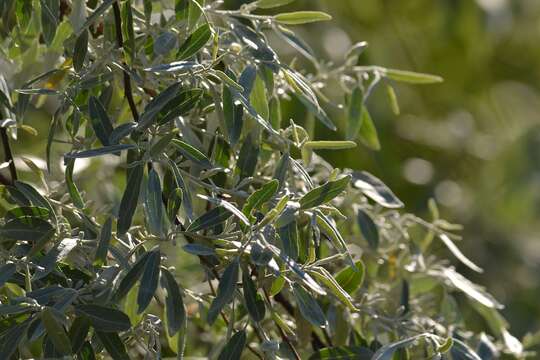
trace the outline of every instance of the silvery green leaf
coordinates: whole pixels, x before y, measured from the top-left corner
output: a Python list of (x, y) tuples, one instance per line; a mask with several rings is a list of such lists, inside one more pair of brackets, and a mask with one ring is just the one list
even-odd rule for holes
[(305, 290), (299, 285), (295, 284), (293, 287), (293, 293), (297, 303), (297, 305), (301, 313), (307, 321), (308, 320), (314, 327), (325, 327), (327, 323), (326, 318), (322, 310), (317, 302), (313, 296), (312, 296)]
[(183, 73), (195, 71), (200, 70), (204, 68), (202, 64), (192, 61), (178, 61), (170, 63), (158, 65), (143, 69), (144, 71), (153, 72), (162, 72)]
[(379, 204), (387, 208), (400, 208), (404, 206), (403, 202), (378, 178), (364, 171), (356, 171), (351, 174), (352, 178), (351, 184), (362, 191), (367, 196)]
[(86, 150), (75, 152), (68, 153), (64, 154), (64, 158), (70, 158), (74, 159), (83, 158), (89, 158), (93, 157), (106, 155), (111, 154), (118, 154), (118, 152), (131, 149), (135, 149), (137, 145), (129, 144), (118, 144), (116, 145), (105, 146), (97, 149)]

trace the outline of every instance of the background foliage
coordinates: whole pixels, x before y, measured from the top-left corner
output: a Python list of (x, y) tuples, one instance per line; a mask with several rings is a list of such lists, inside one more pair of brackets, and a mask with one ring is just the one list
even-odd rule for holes
[[(507, 305), (503, 311), (518, 338), (538, 328), (533, 315), (538, 313), (536, 298), (538, 284), (534, 276), (537, 266), (534, 237), (537, 211), (535, 193), (536, 143), (535, 118), (538, 102), (535, 86), (537, 61), (531, 34), (536, 32), (538, 6), (532, 0), (513, 4), (502, 1), (406, 1), (352, 1), (297, 1), (269, 14), (303, 9), (322, 10), (333, 15), (334, 21), (293, 28), (311, 45), (318, 56), (340, 63), (352, 43), (367, 40), (371, 47), (361, 55), (359, 63), (417, 70), (443, 75), (445, 83), (427, 87), (393, 84), (397, 93), (401, 116), (394, 115), (385, 86), (380, 86), (367, 101), (378, 131), (382, 150), (375, 152), (364, 146), (342, 151), (317, 151), (334, 166), (369, 171), (385, 181), (406, 204), (407, 210), (430, 217), (426, 207), (430, 196), (438, 201), (443, 218), (465, 224), (464, 241), (457, 244), (486, 272), (477, 276), (461, 264), (457, 269), (474, 280), (488, 285), (498, 300)], [(57, 28), (56, 36), (64, 30), (65, 38), (42, 38), (39, 45), (20, 50), (10, 47), (9, 43), (32, 43), (32, 35), (16, 39), (10, 32), (9, 17), (3, 16), (2, 27), (5, 49), (2, 66), (14, 100), (20, 96), (12, 90), (25, 86), (25, 82), (55, 66), (62, 66), (59, 56), (76, 45), (68, 26)], [(114, 157), (108, 156), (96, 161), (77, 160), (76, 183), (93, 209), (90, 214), (106, 227), (104, 215), (111, 211), (111, 204), (119, 204), (126, 181), (125, 174)], [(24, 116), (24, 123), (33, 127), (40, 133), (36, 138), (31, 130), (19, 131), (14, 147), (22, 177), (40, 187), (40, 180), (21, 159), (24, 155), (40, 167), (45, 158), (43, 151), (51, 117), (59, 104), (54, 96), (34, 96)], [(282, 119), (292, 118), (316, 139), (345, 139), (349, 113), (332, 106), (324, 106), (338, 126), (338, 132), (332, 133), (314, 119), (299, 100), (282, 101)], [(167, 264), (176, 266), (175, 274), (181, 285), (198, 293), (206, 293), (205, 277), (197, 258), (161, 242), (161, 252), (167, 254)], [(498, 321), (471, 309), (464, 297), (458, 294), (460, 327), (480, 332), (484, 330), (501, 340), (500, 349), (508, 352), (513, 342), (499, 333)], [(130, 117), (129, 108), (122, 98), (121, 72), (117, 67), (115, 85), (108, 108), (115, 109), (113, 122), (120, 123)], [(269, 40), (283, 60), (296, 58), (295, 68), (314, 72), (313, 65), (275, 36), (269, 33)], [(207, 355), (209, 346), (215, 339), (214, 333), (197, 327), (202, 337), (188, 337), (188, 355)], [(55, 142), (52, 166), (56, 168), (46, 181), (52, 189), (63, 188), (60, 156), (72, 148)], [(66, 84), (66, 71), (46, 77), (45, 87), (55, 89)], [(389, 290), (394, 298), (404, 292), (402, 283), (389, 281), (390, 289), (374, 289), (369, 283), (362, 289), (373, 292)], [(345, 102), (336, 95), (342, 90), (334, 82), (325, 91), (335, 104)], [(114, 27), (109, 10), (109, 27), (103, 26), (103, 37), (114, 44)], [(448, 249), (437, 241), (429, 251), (444, 257), (449, 257)], [(105, 63), (110, 55), (105, 43), (94, 46)], [(155, 44), (160, 31), (158, 26), (150, 32), (155, 42), (147, 54), (158, 54)], [(214, 331), (225, 338), (225, 324), (217, 324)], [(312, 347), (304, 343), (300, 350), (305, 357), (312, 352)], [(204, 323), (207, 318), (194, 308), (192, 314)], [(144, 344), (150, 344), (152, 328), (146, 329)], [(241, 4), (229, 0), (225, 6), (236, 10)], [(351, 235), (360, 240), (363, 236), (355, 229)], [(525, 344), (534, 345), (534, 337), (528, 337)], [(154, 10), (159, 12), (161, 3), (154, 2)], [(166, 87), (157, 80), (156, 87), (161, 90)], [(47, 311), (41, 311), (41, 318), (51, 316)], [(327, 174), (316, 180), (324, 184)], [(168, 42), (165, 34), (158, 43)], [(385, 343), (397, 339), (380, 338)], [(329, 266), (333, 273), (340, 267)], [(400, 303), (389, 305), (397, 310)], [(88, 126), (87, 135), (95, 132)], [(365, 339), (372, 341), (369, 331)], [(315, 330), (322, 338), (325, 333)]]

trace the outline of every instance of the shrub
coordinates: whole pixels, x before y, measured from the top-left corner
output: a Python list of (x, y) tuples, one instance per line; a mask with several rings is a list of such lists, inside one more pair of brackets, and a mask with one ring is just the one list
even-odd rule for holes
[[(60, 0), (6, 0), (1, 3), (2, 60), (6, 71), (1, 80), (2, 140), (9, 176), (2, 175), (2, 202), (0, 292), (0, 358), (158, 358), (190, 355), (217, 358), (403, 359), (412, 358), (492, 359), (501, 355), (524, 357), (522, 344), (510, 334), (498, 310), (502, 305), (434, 254), (435, 242), (442, 244), (466, 267), (481, 272), (454, 244), (460, 227), (439, 218), (436, 204), (430, 203), (432, 219), (428, 221), (404, 212), (401, 200), (377, 178), (367, 172), (336, 169), (317, 154), (321, 150), (338, 150), (357, 146), (356, 140), (372, 150), (380, 148), (376, 128), (364, 103), (375, 87), (385, 84), (393, 110), (399, 111), (392, 81), (418, 84), (440, 82), (437, 76), (362, 65), (359, 57), (367, 44), (355, 44), (338, 65), (320, 60), (306, 43), (294, 33), (292, 26), (331, 19), (327, 14), (315, 11), (276, 12), (276, 8), (294, 0), (259, 0), (235, 10), (221, 10), (221, 3), (183, 0), (155, 2)], [(18, 179), (16, 156), (9, 147), (18, 135), (35, 134), (47, 167), (44, 172), (33, 159), (23, 158), (41, 185)], [(314, 139), (313, 123), (285, 118), (285, 105), (297, 102), (326, 128), (321, 139)], [(328, 140), (327, 132), (338, 128), (322, 106), (341, 102), (348, 122), (340, 125), (345, 140)], [(266, 38), (273, 34), (277, 47), (288, 44), (311, 63), (302, 68), (281, 58)], [(28, 121), (39, 109), (53, 113), (47, 137), (40, 137)], [(475, 310), (480, 325), (467, 323), (460, 315), (463, 310)], [(90, 158), (93, 171), (76, 170)], [(121, 190), (119, 196), (105, 197), (109, 188)], [(56, 166), (56, 153), (62, 153), (63, 167)]]

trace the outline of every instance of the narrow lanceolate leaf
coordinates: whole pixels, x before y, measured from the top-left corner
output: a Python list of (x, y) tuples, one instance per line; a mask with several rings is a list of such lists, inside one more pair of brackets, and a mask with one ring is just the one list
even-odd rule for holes
[(206, 256), (215, 255), (215, 251), (213, 248), (199, 244), (186, 244), (181, 248), (185, 251), (190, 254), (201, 256)]
[(308, 360), (371, 360), (373, 353), (369, 348), (357, 346), (342, 346), (340, 347), (324, 348), (319, 350), (310, 356)]
[(73, 63), (74, 69), (78, 72), (83, 68), (85, 59), (87, 54), (88, 46), (88, 31), (84, 30), (78, 37), (75, 44), (73, 56)]
[(184, 60), (189, 58), (197, 53), (202, 48), (203, 48), (210, 39), (212, 35), (211, 27), (206, 23), (195, 30), (186, 40), (180, 47), (177, 54), (176, 58), (179, 60)]
[(0, 359), (10, 359), (17, 349), (19, 345), (24, 338), (24, 336), (31, 323), (29, 319), (20, 324), (13, 326), (9, 328), (3, 332), (0, 338)]
[(67, 188), (73, 203), (77, 208), (82, 209), (84, 208), (84, 202), (80, 193), (78, 189), (73, 180), (73, 174), (75, 159), (66, 159), (67, 164), (65, 172), (65, 176), (66, 184)]
[(469, 268), (474, 271), (481, 273), (483, 272), (483, 269), (478, 266), (465, 256), (449, 237), (445, 233), (438, 235), (441, 240), (457, 259)]
[(128, 293), (138, 280), (142, 274), (149, 256), (151, 252), (145, 252), (133, 265), (122, 278), (116, 291), (114, 295), (115, 300), (119, 301), (128, 294)]
[(274, 20), (282, 24), (291, 25), (296, 25), (314, 22), (331, 20), (333, 18), (328, 14), (323, 12), (315, 11), (296, 11), (298, 12), (282, 13), (274, 16)]
[(352, 311), (359, 311), (353, 303), (353, 299), (340, 285), (326, 269), (322, 267), (318, 266), (313, 268), (308, 272), (323, 285), (338, 299), (348, 308)]
[(176, 45), (177, 39), (177, 35), (168, 31), (164, 31), (158, 35), (155, 39), (154, 44), (154, 54), (162, 56), (167, 55)]
[(48, 338), (53, 344), (56, 351), (63, 355), (67, 355), (72, 352), (70, 340), (67, 335), (64, 328), (59, 322), (50, 307), (46, 307), (41, 313), (41, 319), (46, 331)]
[(162, 199), (162, 191), (159, 176), (155, 170), (151, 169), (149, 173), (145, 195), (145, 213), (147, 218), (146, 220), (148, 224), (149, 230), (154, 235), (163, 237), (166, 231), (165, 226), (164, 207)]
[(167, 201), (167, 207), (166, 209), (167, 217), (171, 223), (174, 222), (182, 204), (183, 194), (183, 192), (181, 188), (176, 188), (171, 192), (170, 196)]
[(131, 64), (134, 60), (135, 54), (135, 37), (134, 30), (133, 13), (131, 4), (131, 0), (123, 2), (122, 11), (122, 31), (124, 35), (124, 48), (129, 56)]
[(85, 342), (90, 329), (90, 322), (88, 318), (84, 316), (79, 316), (81, 317), (76, 317), (71, 326), (68, 333), (69, 338), (71, 342), (73, 353), (78, 353), (82, 348)]
[(20, 181), (15, 181), (15, 187), (29, 200), (35, 205), (46, 208), (50, 213), (53, 218), (55, 218), (55, 214), (54, 210), (48, 200), (37, 191), (34, 187), (27, 183)]
[(86, 316), (89, 320), (93, 328), (101, 332), (108, 332), (106, 333), (126, 331), (131, 328), (131, 324), (127, 315), (121, 311), (111, 308), (93, 304), (82, 304), (74, 306), (77, 314)]
[(297, 305), (303, 317), (307, 320), (314, 326), (318, 327), (322, 327), (326, 325), (326, 320), (325, 316), (316, 299), (299, 285), (295, 284), (293, 287), (293, 293), (295, 298), (297, 302)]
[(0, 229), (0, 242), (7, 239), (9, 240), (32, 241), (38, 242), (44, 239), (50, 238), (54, 232), (54, 229), (50, 223), (39, 218), (31, 217), (21, 217), (7, 221)]
[[(231, 91), (241, 91), (236, 88), (228, 83), (224, 83), (222, 90), (222, 99), (224, 116), (225, 124), (229, 141), (231, 145), (235, 145), (238, 141), (240, 137), (242, 128), (243, 110), (242, 106), (235, 104), (234, 99), (234, 95)], [(227, 75), (232, 76), (232, 72)]]
[(355, 142), (351, 141), (308, 141), (303, 144), (303, 147), (312, 150), (324, 149), (327, 150), (338, 150), (354, 148), (357, 146)]
[(204, 195), (199, 195), (199, 197), (208, 201), (218, 206), (222, 206), (238, 218), (244, 225), (248, 225), (250, 224), (248, 219), (247, 218), (236, 206), (229, 202), (223, 199), (208, 197)]
[(167, 295), (165, 299), (165, 310), (167, 319), (168, 335), (172, 337), (180, 330), (184, 321), (186, 316), (184, 302), (178, 285), (170, 271), (162, 269), (161, 274), (161, 283), (163, 288), (167, 291)]
[(112, 219), (110, 216), (105, 222), (102, 227), (100, 233), (99, 240), (94, 259), (94, 264), (101, 265), (105, 264), (110, 242), (112, 235)]
[(355, 267), (349, 266), (341, 270), (335, 277), (335, 279), (342, 288), (348, 293), (352, 295), (357, 290), (361, 287), (364, 279), (365, 270), (365, 266), (362, 261), (358, 261), (355, 263)]
[(246, 305), (248, 312), (254, 321), (258, 322), (263, 320), (265, 315), (265, 304), (258, 294), (257, 289), (248, 271), (243, 271), (242, 281), (243, 287), (243, 293)]
[(51, 44), (55, 36), (59, 21), (60, 7), (60, 0), (40, 0), (41, 8), (41, 24), (43, 37), (47, 45)]
[(400, 109), (396, 94), (394, 89), (391, 85), (387, 85), (386, 88), (387, 96), (392, 110), (395, 115), (399, 115), (400, 113)]
[(13, 263), (10, 263), (0, 266), (0, 288), (8, 281), (10, 280), (12, 276), (16, 273), (17, 268), (15, 264)]
[(106, 12), (109, 8), (116, 0), (104, 0), (94, 11), (86, 20), (84, 24), (79, 28), (77, 35), (79, 35), (82, 31), (86, 29), (98, 19), (102, 14)]
[(379, 244), (379, 234), (378, 229), (376, 225), (370, 216), (363, 210), (359, 209), (357, 215), (357, 219), (362, 235), (372, 249), (377, 249)]
[(378, 136), (377, 130), (369, 113), (367, 108), (363, 107), (362, 116), (361, 126), (359, 132), (359, 138), (362, 143), (372, 150), (376, 151), (380, 150), (380, 144)]
[(144, 172), (143, 165), (137, 165), (135, 168), (131, 169), (126, 188), (123, 195), (120, 205), (118, 222), (117, 227), (117, 231), (119, 235), (125, 234), (129, 229), (131, 225), (133, 216), (137, 207), (140, 190)]
[(283, 226), (278, 229), (279, 236), (281, 240), (283, 250), (287, 256), (294, 260), (297, 260), (299, 253), (299, 238), (297, 226), (297, 222), (298, 221), (294, 220)]
[[(233, 77), (219, 70), (214, 70), (212, 73), (218, 77), (219, 77), (221, 81), (229, 86), (234, 89), (240, 92), (244, 92), (244, 87), (231, 78)], [(232, 73), (228, 73), (231, 74), (232, 76)]]
[(362, 126), (363, 118), (362, 114), (364, 106), (364, 95), (362, 90), (360, 87), (356, 87), (353, 91), (350, 97), (349, 101), (346, 136), (347, 140), (352, 140), (356, 139), (359, 132)]
[(266, 9), (283, 6), (293, 2), (294, 0), (259, 0), (255, 2), (258, 8)]
[(161, 255), (160, 250), (154, 250), (150, 252), (147, 261), (146, 261), (141, 280), (137, 299), (138, 309), (139, 314), (143, 312), (147, 307), (150, 303), (154, 295), (158, 285), (160, 269)]
[(120, 338), (117, 333), (107, 333), (96, 331), (97, 337), (109, 354), (113, 360), (131, 360), (126, 350), (124, 343)]
[(232, 216), (232, 213), (222, 206), (218, 206), (202, 215), (191, 223), (185, 231), (191, 232), (195, 232), (213, 227), (222, 223)]
[(351, 177), (350, 176), (346, 176), (336, 181), (330, 181), (325, 184), (314, 189), (309, 192), (302, 197), (299, 201), (302, 209), (307, 209), (315, 207), (323, 204), (328, 202), (333, 199), (345, 190), (350, 181)]
[(113, 130), (112, 123), (108, 115), (106, 110), (100, 101), (100, 100), (92, 96), (89, 100), (88, 106), (89, 114), (92, 126), (97, 137), (104, 147), (110, 145), (109, 138)]
[(352, 173), (352, 185), (356, 188), (360, 189), (365, 195), (376, 202), (380, 205), (387, 208), (400, 208), (404, 206), (403, 202), (379, 179), (371, 174), (364, 171), (356, 171)]
[(240, 360), (247, 341), (246, 332), (243, 330), (234, 334), (229, 341), (225, 346), (219, 356), (217, 360)]
[(188, 159), (200, 165), (205, 168), (212, 168), (213, 166), (207, 156), (197, 149), (191, 145), (183, 141), (177, 139), (173, 139), (170, 144), (174, 145), (180, 152), (180, 153)]
[(105, 146), (101, 148), (82, 151), (76, 152), (67, 153), (63, 156), (66, 158), (71, 158), (75, 159), (80, 158), (89, 158), (106, 155), (111, 154), (116, 154), (121, 151), (132, 149), (136, 149), (136, 145), (130, 144), (119, 144), (115, 145)]
[(149, 127), (156, 119), (157, 121), (157, 116), (164, 107), (170, 102), (175, 99), (181, 87), (181, 83), (178, 82), (171, 85), (156, 96), (152, 100), (145, 108), (143, 113), (141, 114), (138, 125), (138, 130), (143, 130)]
[(145, 68), (144, 71), (153, 72), (185, 73), (194, 71), (204, 69), (203, 65), (194, 61), (177, 61), (172, 63), (162, 64), (157, 65), (147, 68)]
[(384, 346), (379, 349), (373, 356), (371, 360), (391, 360), (395, 352), (400, 349), (404, 348), (411, 345), (420, 339), (430, 336), (430, 334), (420, 334), (418, 335), (404, 339), (398, 341)]
[(23, 207), (18, 207), (10, 209), (5, 213), (4, 219), (6, 222), (13, 219), (17, 219), (22, 218), (23, 220), (27, 217), (32, 217), (39, 218), (46, 221), (49, 219), (50, 213), (48, 209), (42, 207), (36, 206), (21, 206)]
[(384, 69), (383, 76), (393, 80), (407, 83), (418, 84), (425, 84), (438, 83), (443, 81), (443, 78), (439, 76), (429, 74), (407, 71), (391, 69)]
[(279, 181), (275, 179), (265, 184), (259, 189), (250, 195), (246, 201), (242, 211), (247, 217), (250, 217), (253, 210), (259, 209), (262, 205), (271, 199), (277, 191), (279, 186)]
[(250, 103), (259, 115), (266, 120), (269, 120), (269, 109), (267, 91), (263, 79), (258, 75), (257, 75), (253, 84), (253, 87), (249, 99), (250, 99)]
[(238, 278), (239, 266), (239, 260), (235, 258), (227, 267), (224, 272), (222, 276), (217, 290), (217, 294), (212, 303), (209, 309), (207, 317), (207, 321), (209, 324), (213, 324), (221, 311), (233, 298), (236, 287), (236, 283)]

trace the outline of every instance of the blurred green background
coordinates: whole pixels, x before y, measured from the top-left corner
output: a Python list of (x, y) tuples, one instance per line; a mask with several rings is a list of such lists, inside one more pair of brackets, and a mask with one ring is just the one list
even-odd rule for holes
[[(321, 10), (333, 15), (334, 21), (293, 28), (315, 49), (318, 55), (339, 64), (348, 48), (357, 41), (368, 41), (369, 47), (361, 58), (362, 63), (437, 74), (444, 77), (445, 83), (425, 86), (395, 85), (401, 111), (399, 117), (392, 113), (384, 87), (380, 87), (367, 102), (379, 132), (382, 150), (376, 153), (362, 146), (345, 152), (322, 154), (336, 166), (367, 170), (381, 178), (405, 203), (408, 211), (427, 217), (427, 200), (436, 198), (444, 218), (464, 225), (464, 241), (458, 244), (465, 254), (486, 270), (484, 274), (475, 274), (462, 267), (458, 269), (474, 281), (485, 285), (506, 308), (503, 313), (510, 323), (512, 333), (518, 337), (540, 329), (540, 134), (540, 0), (298, 0), (280, 11), (302, 9)], [(90, 177), (86, 186), (88, 193), (97, 192), (106, 203), (119, 197), (113, 185), (103, 181), (112, 174), (100, 172), (102, 178)], [(15, 148), (15, 154), (30, 154), (33, 147), (41, 149), (31, 136), (22, 134)], [(307, 115), (300, 104), (286, 104), (285, 115), (303, 124)], [(298, 68), (310, 64), (292, 49), (275, 41), (284, 60), (298, 56)], [(49, 119), (34, 111), (29, 123), (43, 133), (47, 132)], [(343, 134), (335, 134), (317, 126), (316, 139), (342, 138)], [(336, 122), (344, 122), (343, 110), (327, 108)], [(236, 9), (244, 0), (227, 0), (225, 5)], [(52, 111), (56, 104), (44, 104), (44, 109)], [(62, 152), (61, 145), (55, 151)]]
[[(506, 307), (503, 313), (510, 323), (512, 332), (519, 337), (540, 328), (540, 167), (540, 45), (540, 0), (321, 0), (295, 2), (291, 9), (315, 8), (328, 12), (334, 17), (334, 21), (296, 30), (314, 47), (319, 55), (340, 63), (348, 46), (359, 41), (368, 41), (369, 47), (362, 59), (362, 63), (442, 75), (446, 81), (442, 84), (423, 86), (395, 86), (402, 113), (397, 117), (391, 111), (384, 87), (380, 87), (367, 102), (378, 129), (382, 147), (382, 151), (374, 152), (362, 147), (338, 154), (327, 153), (326, 157), (336, 166), (368, 170), (385, 181), (405, 203), (408, 211), (427, 216), (427, 199), (436, 198), (445, 219), (465, 225), (464, 240), (459, 245), (468, 256), (485, 269), (485, 274), (472, 274), (462, 267), (458, 268), (476, 282), (484, 284)], [(322, 128), (316, 128), (319, 139), (334, 137)], [(343, 112), (333, 111), (334, 116), (343, 116)]]

